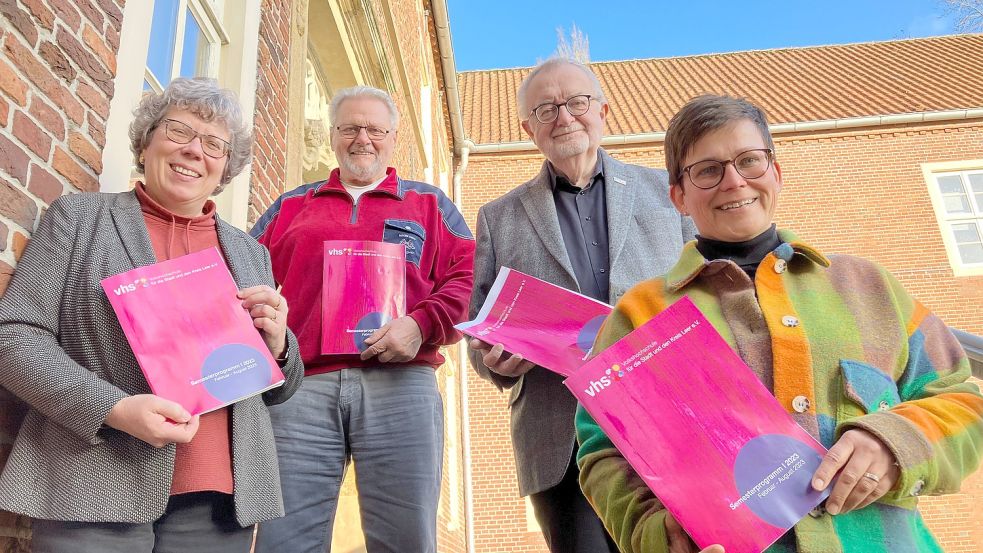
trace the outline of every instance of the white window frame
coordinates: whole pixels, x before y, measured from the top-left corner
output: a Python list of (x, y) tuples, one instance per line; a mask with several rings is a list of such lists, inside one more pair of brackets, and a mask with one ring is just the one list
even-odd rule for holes
[[(924, 180), (927, 186), (949, 262), (955, 276), (978, 276), (983, 275), (983, 263), (968, 264), (963, 262), (954, 236), (950, 226), (954, 223), (976, 222), (981, 236), (983, 236), (983, 206), (978, 206), (978, 212), (970, 216), (954, 216), (948, 215), (945, 208), (944, 199), (938, 183), (938, 178), (943, 176), (983, 172), (983, 159), (961, 161), (922, 164)], [(970, 196), (970, 205), (975, 207), (975, 200)], [(972, 197), (972, 190), (968, 191)]]
[[(171, 64), (169, 70), (168, 81), (180, 75), (184, 43), (184, 36), (189, 11), (196, 20), (200, 29), (209, 45), (209, 53), (202, 76), (217, 77), (219, 59), (221, 54), (221, 47), (230, 45), (230, 39), (212, 4), (203, 0), (177, 0), (177, 18)], [(153, 74), (149, 66), (145, 65), (145, 79), (156, 93), (162, 92), (163, 88), (157, 76)]]
[[(100, 177), (100, 190), (106, 192), (120, 192), (129, 190), (133, 157), (129, 150), (128, 128), (143, 92), (143, 82), (147, 75), (146, 64), (154, 6), (153, 1), (131, 1), (124, 4), (120, 46), (117, 56), (117, 73), (114, 81), (115, 93), (110, 104), (110, 113), (106, 126), (106, 142), (102, 158), (104, 170)], [(182, 6), (190, 5), (201, 21), (207, 19), (211, 22), (202, 26), (203, 33), (210, 26), (221, 45), (213, 50), (214, 59), (211, 66), (220, 85), (237, 92), (247, 124), (251, 125), (255, 110), (258, 50), (261, 0), (235, 0), (216, 3), (212, 0), (183, 0)], [(223, 219), (244, 230), (247, 223), (251, 168), (247, 167), (240, 175), (232, 180), (221, 194), (215, 198), (219, 214)], [(183, 38), (183, 27), (179, 32)]]

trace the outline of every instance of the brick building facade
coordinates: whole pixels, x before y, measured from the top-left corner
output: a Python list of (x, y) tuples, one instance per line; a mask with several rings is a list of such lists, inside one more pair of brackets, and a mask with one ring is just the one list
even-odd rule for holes
[[(786, 182), (778, 220), (827, 250), (864, 255), (885, 264), (915, 294), (953, 326), (983, 335), (983, 272), (952, 266), (959, 247), (944, 230), (954, 223), (940, 215), (936, 176), (983, 170), (982, 39), (962, 38), (911, 42), (916, 53), (883, 53), (878, 45), (855, 45), (845, 61), (835, 48), (817, 50), (848, 70), (839, 74), (849, 87), (810, 65), (809, 49), (750, 53), (783, 87), (757, 86), (732, 76), (745, 60), (723, 56), (723, 66), (702, 57), (663, 60), (663, 67), (639, 61), (597, 65), (612, 102), (609, 151), (623, 160), (650, 166), (663, 166), (660, 131), (676, 107), (699, 91), (715, 89), (699, 76), (715, 72), (719, 89), (763, 101), (781, 130), (775, 135)], [(325, 101), (339, 88), (363, 83), (390, 90), (402, 114), (395, 164), (403, 176), (435, 183), (461, 202), (466, 219), (473, 224), (478, 207), (536, 174), (542, 160), (518, 129), (513, 96), (524, 69), (454, 75), (451, 50), (439, 37), (449, 38), (444, 0), (339, 0), (335, 2), (252, 0), (175, 0), (178, 27), (194, 16), (207, 49), (199, 55), (191, 73), (211, 76), (238, 92), (255, 128), (253, 165), (217, 198), (221, 216), (245, 229), (283, 190), (324, 177), (334, 162), (326, 142)], [(47, 204), (66, 192), (127, 190), (132, 175), (126, 132), (130, 112), (143, 90), (168, 81), (149, 60), (157, 3), (117, 0), (0, 0), (0, 295), (5, 288), (20, 255)], [(441, 552), (543, 552), (544, 546), (530, 509), (517, 495), (508, 429), (507, 400), (462, 365), (461, 345), (447, 348), (448, 363), (437, 373), (445, 401), (446, 430), (444, 476), (438, 526)], [(925, 515), (949, 552), (977, 551), (983, 545), (983, 477), (979, 473), (957, 495), (925, 501)], [(334, 551), (361, 552), (356, 493), (349, 479), (343, 488)], [(28, 521), (0, 512), (0, 552), (30, 551)], [(0, 465), (8, 453), (24, 408), (0, 390)], [(902, 70), (875, 70), (863, 65), (877, 62), (924, 72), (918, 79)], [(171, 77), (186, 70), (176, 53)], [(888, 114), (908, 117), (867, 120)]]

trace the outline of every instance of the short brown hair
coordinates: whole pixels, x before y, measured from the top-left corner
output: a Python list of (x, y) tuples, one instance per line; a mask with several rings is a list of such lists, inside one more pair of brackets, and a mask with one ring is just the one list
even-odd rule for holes
[(212, 195), (218, 195), (232, 179), (244, 170), (251, 160), (253, 139), (247, 125), (237, 96), (230, 90), (220, 87), (215, 79), (197, 77), (193, 78), (174, 78), (161, 93), (148, 92), (144, 94), (138, 106), (134, 111), (134, 118), (129, 127), (130, 147), (137, 170), (143, 175), (145, 168), (141, 156), (151, 141), (151, 135), (160, 125), (168, 110), (173, 107), (186, 110), (208, 122), (216, 121), (224, 124), (230, 135), (230, 148), (224, 172)]
[(757, 126), (768, 148), (774, 150), (774, 143), (769, 130), (766, 116), (760, 108), (745, 99), (714, 95), (704, 95), (692, 99), (673, 116), (669, 123), (664, 142), (666, 165), (671, 185), (682, 185), (682, 161), (698, 140), (708, 133), (740, 120), (749, 120)]

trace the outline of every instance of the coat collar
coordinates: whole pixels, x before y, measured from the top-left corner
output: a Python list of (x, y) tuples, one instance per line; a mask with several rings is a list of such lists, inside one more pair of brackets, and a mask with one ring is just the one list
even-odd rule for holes
[[(566, 250), (559, 225), (553, 194), (550, 168), (545, 160), (539, 174), (529, 182), (520, 195), (520, 200), (535, 230), (544, 244), (548, 252), (559, 264), (575, 283), (576, 279), (573, 267)], [(633, 216), (636, 188), (625, 170), (625, 164), (614, 159), (602, 149), (598, 149), (605, 181), (605, 197), (608, 225), (609, 257), (611, 266), (615, 267), (615, 261), (624, 247)]]
[[(386, 176), (380, 184), (369, 193), (376, 193), (380, 192), (385, 193), (398, 199), (403, 199), (400, 190), (400, 180), (397, 175), (395, 168), (389, 166), (386, 171)], [(324, 181), (315, 188), (314, 195), (321, 194), (327, 192), (339, 192), (347, 195), (348, 194), (341, 182), (340, 175), (340, 169), (335, 168), (330, 174), (328, 179)]]
[(140, 267), (153, 264), (157, 262), (143, 216), (140, 204), (135, 191), (131, 191), (117, 194), (111, 209), (112, 217), (123, 246), (134, 267)]
[(635, 200), (638, 186), (629, 175), (624, 164), (614, 159), (602, 149), (600, 151), (605, 181), (609, 251), (609, 263), (613, 268), (628, 238), (630, 226), (634, 218)]
[[(677, 292), (695, 279), (710, 263), (696, 250), (696, 240), (687, 243), (684, 247), (679, 260), (668, 272), (665, 277), (665, 285), (668, 291)], [(819, 250), (799, 240), (793, 232), (779, 229), (778, 234), (783, 243), (772, 252), (779, 258), (789, 261), (797, 254), (822, 267), (828, 267), (830, 262)]]
[[(124, 248), (134, 268), (151, 265), (157, 262), (138, 198), (133, 190), (117, 194), (110, 209), (113, 221)], [(225, 258), (228, 267), (236, 283), (241, 286), (238, 264), (235, 259), (230, 259), (226, 253), (237, 241), (242, 239), (244, 235), (239, 230), (225, 222), (215, 212), (215, 224), (220, 250)]]
[(519, 197), (521, 203), (535, 231), (545, 246), (547, 251), (565, 271), (573, 282), (577, 282), (573, 267), (565, 248), (559, 225), (557, 212), (553, 196), (549, 168), (545, 160), (538, 175), (524, 187)]

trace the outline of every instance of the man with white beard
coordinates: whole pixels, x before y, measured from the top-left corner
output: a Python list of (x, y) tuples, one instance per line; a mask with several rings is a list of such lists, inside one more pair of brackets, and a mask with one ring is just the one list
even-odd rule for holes
[[(433, 185), (400, 179), (390, 165), (396, 144), (398, 112), (390, 96), (382, 90), (361, 86), (338, 91), (330, 104), (331, 145), (339, 164), (326, 181), (304, 185), (281, 196), (258, 221), (250, 233), (269, 249), (274, 276), (291, 308), (287, 324), (297, 334), (305, 369), (304, 383), (291, 401), (270, 409), (277, 446), (286, 516), (260, 525), (256, 553), (287, 551), (292, 553), (323, 552), (329, 549), (340, 485), (349, 462), (355, 463), (362, 525), (368, 551), (434, 552), (443, 449), (443, 409), (434, 371), (443, 361), (438, 348), (461, 338), (453, 325), (464, 320), (472, 285), (474, 240), (463, 218), (449, 198)], [(406, 315), (388, 322), (364, 341), (369, 345), (360, 355), (321, 355), (324, 240), (366, 240), (406, 245)], [(343, 312), (348, 306), (325, 306)]]
[[(538, 176), (479, 209), (473, 292), (470, 308), (472, 318), (481, 307), (500, 268), (506, 266), (613, 305), (634, 283), (663, 274), (677, 259), (684, 243), (694, 238), (695, 228), (691, 220), (675, 211), (669, 197), (667, 172), (618, 162), (599, 147), (609, 107), (597, 77), (587, 66), (560, 58), (545, 61), (530, 72), (518, 89), (518, 108), (523, 128), (546, 158)], [(551, 553), (594, 553), (618, 550), (579, 488), (574, 429), (575, 399), (564, 387), (560, 376), (504, 351), (502, 345), (471, 340), (471, 361), (478, 374), (502, 389), (510, 388), (511, 431), (521, 496), (529, 496)]]

